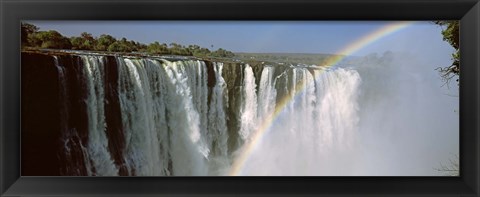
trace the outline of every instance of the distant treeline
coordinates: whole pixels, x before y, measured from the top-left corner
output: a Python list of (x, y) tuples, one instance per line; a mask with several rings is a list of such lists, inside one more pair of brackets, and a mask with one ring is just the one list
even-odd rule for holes
[(178, 55), (204, 57), (234, 57), (234, 53), (221, 48), (215, 51), (195, 45), (184, 46), (176, 43), (171, 43), (168, 45), (164, 43), (155, 42), (148, 44), (148, 45), (124, 38), (118, 40), (111, 35), (103, 34), (98, 37), (93, 37), (91, 33), (84, 32), (78, 37), (74, 36), (69, 38), (64, 36), (55, 30), (43, 31), (37, 31), (40, 29), (34, 25), (26, 23), (21, 23), (21, 39), (23, 48), (48, 49), (61, 49), (84, 50), (97, 51), (120, 52), (135, 52), (146, 53), (154, 55)]
[[(242, 60), (251, 60), (271, 62), (280, 62), (290, 64), (300, 64), (315, 65), (319, 65), (323, 62), (328, 58), (335, 55), (331, 54), (327, 54), (299, 53), (242, 53), (240, 52), (235, 54), (235, 57)], [(336, 56), (342, 56), (341, 54)]]

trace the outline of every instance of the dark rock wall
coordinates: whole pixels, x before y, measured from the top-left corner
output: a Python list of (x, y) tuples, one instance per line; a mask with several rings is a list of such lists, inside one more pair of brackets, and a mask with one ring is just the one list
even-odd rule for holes
[(60, 168), (61, 166), (58, 155), (58, 149), (60, 142), (60, 123), (59, 104), (59, 84), (57, 74), (57, 70), (54, 64), (54, 58), (50, 56), (38, 54), (28, 54), (22, 53), (21, 62), (22, 62), (21, 73), (21, 175), (31, 175), (35, 176), (48, 175), (60, 175)]
[[(85, 163), (89, 162), (86, 156), (88, 143), (88, 118), (86, 101), (87, 97), (87, 89), (82, 60), (80, 56), (68, 54), (51, 54), (29, 53), (23, 52), (22, 56), (21, 69), (22, 96), (21, 105), (22, 110), (21, 123), (22, 175), (31, 176), (88, 175)], [(105, 101), (106, 132), (109, 142), (109, 148), (115, 163), (120, 168), (120, 175), (128, 175), (124, 166), (123, 153), (125, 143), (117, 90), (118, 84), (118, 71), (115, 56), (105, 56)], [(62, 68), (65, 76), (62, 78), (58, 67)], [(55, 64), (55, 55), (58, 59), (58, 65)], [(95, 168), (90, 170), (95, 172)]]

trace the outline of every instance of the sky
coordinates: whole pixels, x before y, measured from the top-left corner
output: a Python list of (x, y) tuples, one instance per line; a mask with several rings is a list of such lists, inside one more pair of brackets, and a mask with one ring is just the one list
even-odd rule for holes
[[(335, 54), (350, 43), (392, 22), (390, 21), (26, 21), (37, 26), (42, 30), (56, 30), (66, 36), (78, 36), (83, 32), (88, 32), (97, 37), (103, 34), (109, 34), (119, 39), (123, 37), (147, 44), (156, 41), (169, 44), (173, 42), (185, 45), (195, 44), (212, 49), (223, 48), (235, 52), (267, 52), (290, 53), (320, 53)], [(406, 52), (425, 53), (429, 55), (449, 54), (454, 50), (449, 44), (442, 40), (441, 27), (429, 21), (418, 21), (408, 27), (382, 38), (358, 51), (354, 55), (364, 56), (373, 53), (382, 53), (389, 50), (395, 52)]]

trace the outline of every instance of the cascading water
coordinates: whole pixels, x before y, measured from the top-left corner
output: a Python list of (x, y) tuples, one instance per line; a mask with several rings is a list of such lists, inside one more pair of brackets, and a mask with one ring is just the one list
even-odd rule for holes
[[(104, 67), (102, 66), (103, 58), (101, 57), (93, 57), (83, 56), (84, 67), (83, 67), (85, 75), (84, 77), (87, 85), (87, 100), (86, 98), (89, 125), (88, 130), (89, 130), (87, 147), (88, 151), (88, 157), (90, 160), (95, 171), (96, 175), (103, 175), (110, 176), (118, 174), (118, 170), (115, 165), (108, 150), (108, 140), (105, 131), (106, 128), (104, 106), (105, 95), (104, 88)], [(88, 175), (93, 175), (92, 168), (87, 168)]]
[[(293, 86), (303, 86), (302, 90), (297, 93), (287, 105), (284, 111), (280, 112), (278, 118), (268, 130), (256, 149), (249, 158), (241, 174), (250, 175), (317, 175), (328, 174), (329, 170), (323, 166), (329, 159), (334, 158), (333, 153), (340, 154), (340, 146), (343, 150), (345, 145), (351, 145), (346, 139), (356, 132), (355, 128), (358, 108), (356, 106), (360, 77), (356, 71), (341, 68), (327, 71), (314, 70), (316, 78), (305, 68), (292, 68), (293, 78)], [(259, 96), (259, 100), (265, 98)]]
[(268, 118), (274, 111), (276, 104), (276, 95), (277, 95), (275, 87), (275, 81), (273, 81), (273, 74), (274, 68), (272, 67), (265, 67), (262, 72), (260, 83), (258, 99), (258, 119), (262, 120)]
[(225, 106), (224, 97), (224, 93), (226, 86), (225, 81), (222, 76), (223, 67), (223, 63), (214, 63), (213, 65), (215, 73), (216, 84), (213, 88), (208, 113), (208, 124), (207, 135), (206, 135), (209, 139), (209, 143), (211, 151), (214, 155), (211, 159), (209, 171), (213, 174), (221, 174), (220, 168), (221, 169), (228, 165), (228, 137), (226, 121)]
[(247, 140), (251, 132), (254, 132), (257, 124), (257, 99), (255, 79), (253, 71), (251, 67), (247, 64), (244, 70), (244, 80), (242, 88), (242, 105), (240, 113), (241, 113), (240, 122), (241, 124), (239, 133), (243, 140)]
[[(380, 97), (394, 98), (399, 96), (378, 91), (386, 88), (376, 87), (382, 83), (363, 77), (375, 72), (366, 68), (335, 68), (214, 62), (188, 59), (177, 60), (148, 57), (133, 57), (81, 54), (69, 56), (53, 56), (58, 84), (60, 147), (62, 175), (137, 176), (229, 175), (233, 163), (242, 163), (236, 175), (355, 175), (362, 171), (357, 163), (374, 166), (363, 159), (377, 156), (365, 153), (371, 149), (361, 147), (373, 146), (372, 136), (387, 136), (386, 134), (370, 132), (385, 115), (381, 108), (391, 101)], [(388, 124), (399, 120), (398, 116), (389, 115)], [(251, 151), (244, 158), (239, 157), (246, 150)], [(389, 105), (390, 110), (396, 110), (395, 105)], [(382, 129), (391, 128), (383, 124)]]
[[(106, 85), (111, 73), (106, 73), (107, 61), (103, 56), (89, 55), (80, 55), (81, 65), (77, 75), (81, 75), (86, 93), (84, 99), (88, 120), (87, 139), (83, 143), (74, 129), (68, 129), (66, 125), (61, 128), (64, 133), (64, 150), (81, 149), (80, 154), (83, 158), (83, 168), (87, 171), (83, 175), (98, 175), (102, 176), (123, 175), (150, 176), (177, 175), (225, 175), (242, 145), (248, 143), (253, 133), (258, 131), (259, 126), (272, 117), (280, 97), (289, 95), (295, 97), (278, 117), (279, 123), (269, 128), (273, 138), (280, 137), (279, 141), (267, 141), (261, 145), (261, 149), (268, 150), (269, 146), (276, 147), (269, 143), (286, 143), (285, 148), (307, 151), (310, 155), (298, 159), (316, 158), (315, 154), (321, 152), (323, 147), (331, 146), (332, 139), (342, 142), (341, 137), (347, 132), (354, 132), (353, 126), (356, 122), (347, 122), (340, 117), (355, 116), (356, 89), (360, 80), (356, 71), (340, 69), (328, 71), (315, 70), (311, 71), (305, 68), (282, 66), (265, 66), (255, 69), (248, 64), (240, 65), (230, 64), (226, 66), (221, 62), (214, 62), (208, 65), (203, 61), (195, 60), (170, 61), (165, 59), (115, 57), (117, 68), (117, 86)], [(112, 105), (105, 96), (112, 93), (118, 102), (121, 121), (122, 143), (113, 149), (112, 141), (107, 134), (108, 125), (106, 119), (107, 106)], [(224, 78), (231, 77), (222, 72), (235, 66), (242, 66), (237, 89), (232, 88)], [(237, 136), (229, 136), (228, 127), (228, 119), (237, 119)], [(233, 99), (228, 97), (228, 91), (237, 91), (235, 94), (240, 96), (240, 103), (237, 108), (230, 106)], [(59, 65), (56, 59), (61, 87), (65, 86), (65, 68)], [(229, 150), (230, 144), (236, 142), (241, 144), (236, 150)], [(67, 169), (79, 168), (78, 163), (67, 163)], [(305, 86), (305, 90), (294, 96), (297, 86)], [(272, 161), (282, 160), (280, 155), (270, 154)], [(64, 175), (82, 175), (81, 172), (66, 171)], [(65, 102), (67, 90), (60, 87)], [(347, 104), (344, 108), (338, 110), (331, 107)], [(265, 175), (276, 172), (251, 172)], [(313, 71), (315, 75), (326, 76), (315, 79)], [(238, 117), (227, 117), (235, 113)], [(287, 139), (295, 141), (295, 143), (284, 141)]]
[(202, 120), (206, 115), (207, 98), (203, 95), (207, 93), (204, 69), (199, 61), (175, 62), (169, 62), (165, 60), (137, 60), (125, 58), (116, 60), (119, 62), (119, 98), (122, 110), (122, 121), (125, 131), (125, 137), (126, 147), (125, 156), (129, 172), (136, 175), (201, 175), (206, 173), (204, 162), (208, 156), (208, 149), (201, 133), (206, 130), (205, 124)]

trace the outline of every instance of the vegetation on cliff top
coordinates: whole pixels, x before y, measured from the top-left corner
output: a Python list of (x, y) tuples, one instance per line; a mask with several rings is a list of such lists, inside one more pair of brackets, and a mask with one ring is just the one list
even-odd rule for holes
[(221, 48), (215, 51), (195, 45), (184, 46), (176, 43), (164, 44), (166, 43), (155, 42), (148, 44), (148, 45), (124, 38), (118, 39), (110, 35), (103, 34), (98, 37), (93, 37), (91, 33), (84, 32), (79, 36), (74, 36), (69, 38), (64, 36), (55, 30), (43, 31), (39, 31), (39, 28), (34, 25), (27, 23), (21, 23), (21, 35), (22, 49), (61, 49), (82, 50), (97, 51), (120, 52), (131, 52), (146, 53), (152, 55), (177, 55), (203, 57), (221, 57), (230, 58), (236, 55), (232, 52)]
[[(442, 76), (442, 77), (446, 84), (448, 84), (450, 80), (454, 78), (454, 77), (458, 77), (460, 73), (460, 64), (459, 41), (459, 25), (460, 25), (458, 20), (453, 20), (455, 21), (434, 21), (434, 23), (439, 25), (443, 27), (442, 33), (444, 41), (447, 41), (455, 50), (454, 54), (453, 52), (452, 54), (452, 58), (453, 62), (450, 66), (442, 67), (438, 68)], [(458, 82), (458, 79), (455, 80)]]

